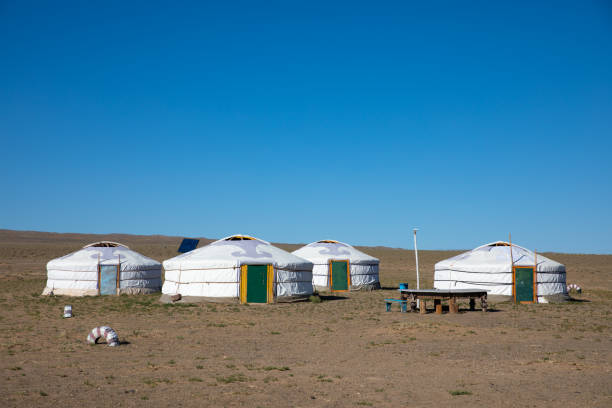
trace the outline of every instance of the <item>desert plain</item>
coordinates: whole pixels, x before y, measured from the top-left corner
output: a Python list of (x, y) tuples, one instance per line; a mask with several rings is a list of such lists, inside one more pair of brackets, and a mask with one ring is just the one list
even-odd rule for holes
[[(358, 247), (379, 259), (382, 291), (322, 294), (322, 301), (264, 305), (216, 304), (160, 304), (160, 294), (72, 298), (40, 296), (46, 282), (46, 262), (76, 250), (88, 243), (104, 239), (121, 242), (160, 262), (175, 255), (181, 238), (162, 236), (63, 234), (0, 230), (0, 407), (161, 406), (186, 407), (397, 407), (401, 406), (566, 407), (612, 407), (612, 255), (543, 254), (567, 266), (567, 282), (579, 284), (584, 291), (570, 302), (558, 304), (516, 305), (509, 302), (490, 302), (490, 312), (469, 311), (463, 303), (459, 314), (427, 314), (386, 312), (383, 298), (399, 296), (396, 289), (400, 281), (415, 285), (414, 251), (381, 247)], [(463, 251), (419, 251), (421, 287), (432, 287), (434, 263)], [(108, 324), (118, 332), (122, 346), (88, 345), (85, 339), (91, 328)], [(75, 317), (63, 320), (63, 307), (70, 303)], [(276, 244), (285, 250), (295, 250), (300, 244)]]

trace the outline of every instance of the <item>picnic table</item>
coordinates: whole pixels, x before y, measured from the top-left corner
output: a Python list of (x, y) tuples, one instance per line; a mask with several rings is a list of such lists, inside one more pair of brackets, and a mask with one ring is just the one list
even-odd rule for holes
[(398, 289), (401, 294), (401, 299), (410, 302), (410, 310), (415, 313), (418, 299), (420, 302), (420, 313), (426, 313), (426, 301), (433, 300), (436, 314), (442, 314), (442, 300), (448, 300), (449, 308), (449, 313), (458, 313), (458, 308), (457, 299), (464, 298), (469, 298), (470, 310), (475, 310), (475, 300), (480, 299), (482, 311), (487, 311), (487, 293), (485, 290), (463, 289)]

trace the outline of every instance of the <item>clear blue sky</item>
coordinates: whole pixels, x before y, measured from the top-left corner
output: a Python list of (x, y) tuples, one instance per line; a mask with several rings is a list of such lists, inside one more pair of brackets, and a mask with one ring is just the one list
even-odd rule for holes
[(34, 2), (4, 1), (0, 3), (0, 228), (71, 232), (157, 234), (216, 237), (245, 232), (271, 241), (303, 242), (331, 237), (354, 244), (411, 247), (410, 228), (420, 226), (420, 246), (425, 249), (469, 248), (513, 234), (514, 242), (543, 251), (612, 253), (612, 6), (604, 0), (577, 2), (315, 2), (219, 2)]

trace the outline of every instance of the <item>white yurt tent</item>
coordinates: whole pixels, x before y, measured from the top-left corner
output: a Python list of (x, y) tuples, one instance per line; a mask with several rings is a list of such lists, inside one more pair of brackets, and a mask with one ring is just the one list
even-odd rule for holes
[(307, 245), (293, 252), (293, 254), (310, 261), (314, 264), (313, 271), (313, 284), (316, 289), (338, 291), (380, 289), (379, 274), (379, 259), (375, 258), (360, 251), (348, 244), (332, 240), (321, 240)]
[(232, 235), (205, 246), (164, 261), (165, 279), (162, 291), (162, 301), (170, 301), (172, 296), (180, 294), (183, 301), (223, 301), (249, 303), (272, 303), (278, 301), (287, 301), (305, 298), (313, 294), (312, 279), (312, 263), (274, 246), (268, 242), (245, 235)]
[[(498, 241), (484, 245), (451, 258), (435, 263), (434, 288), (439, 289), (485, 289), (491, 295), (517, 296), (516, 300), (521, 301), (520, 295), (524, 292), (533, 297), (532, 301), (546, 303), (548, 297), (553, 297), (557, 300), (567, 297), (565, 266), (522, 247), (502, 241)], [(532, 273), (535, 266), (536, 273)]]
[(80, 250), (50, 261), (47, 265), (48, 279), (43, 295), (53, 294), (58, 295), (78, 296), (106, 294), (139, 294), (157, 292), (161, 290), (161, 264), (154, 260), (132, 250), (126, 246), (118, 243), (107, 241), (102, 241), (87, 245)]

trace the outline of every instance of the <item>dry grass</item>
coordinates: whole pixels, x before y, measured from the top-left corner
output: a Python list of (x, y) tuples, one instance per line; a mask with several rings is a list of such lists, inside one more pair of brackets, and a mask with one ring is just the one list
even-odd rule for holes
[[(45, 263), (52, 258), (74, 250), (91, 241), (106, 239), (120, 241), (147, 255), (160, 260), (174, 256), (179, 237), (87, 236), (0, 231), (0, 406), (137, 406), (143, 401), (152, 406), (421, 406), (433, 404), (447, 406), (573, 406), (606, 407), (612, 405), (611, 366), (612, 256), (554, 254), (549, 256), (568, 265), (568, 281), (580, 284), (584, 290), (579, 301), (556, 305), (531, 305), (495, 304), (496, 313), (467, 312), (451, 315), (386, 313), (383, 298), (396, 296), (397, 283), (407, 281), (413, 285), (414, 261), (412, 252), (387, 248), (366, 248), (367, 252), (381, 259), (381, 282), (387, 290), (322, 297), (322, 302), (249, 306), (218, 304), (166, 305), (158, 303), (159, 295), (79, 298), (39, 297), (45, 282)], [(115, 328), (124, 344), (114, 349), (104, 345), (88, 346), (85, 340), (90, 329), (103, 324)], [(434, 262), (458, 252), (446, 251), (423, 251), (419, 256), (426, 285), (431, 283)], [(63, 305), (72, 303), (75, 317), (62, 320)], [(291, 250), (296, 245), (279, 245)]]

